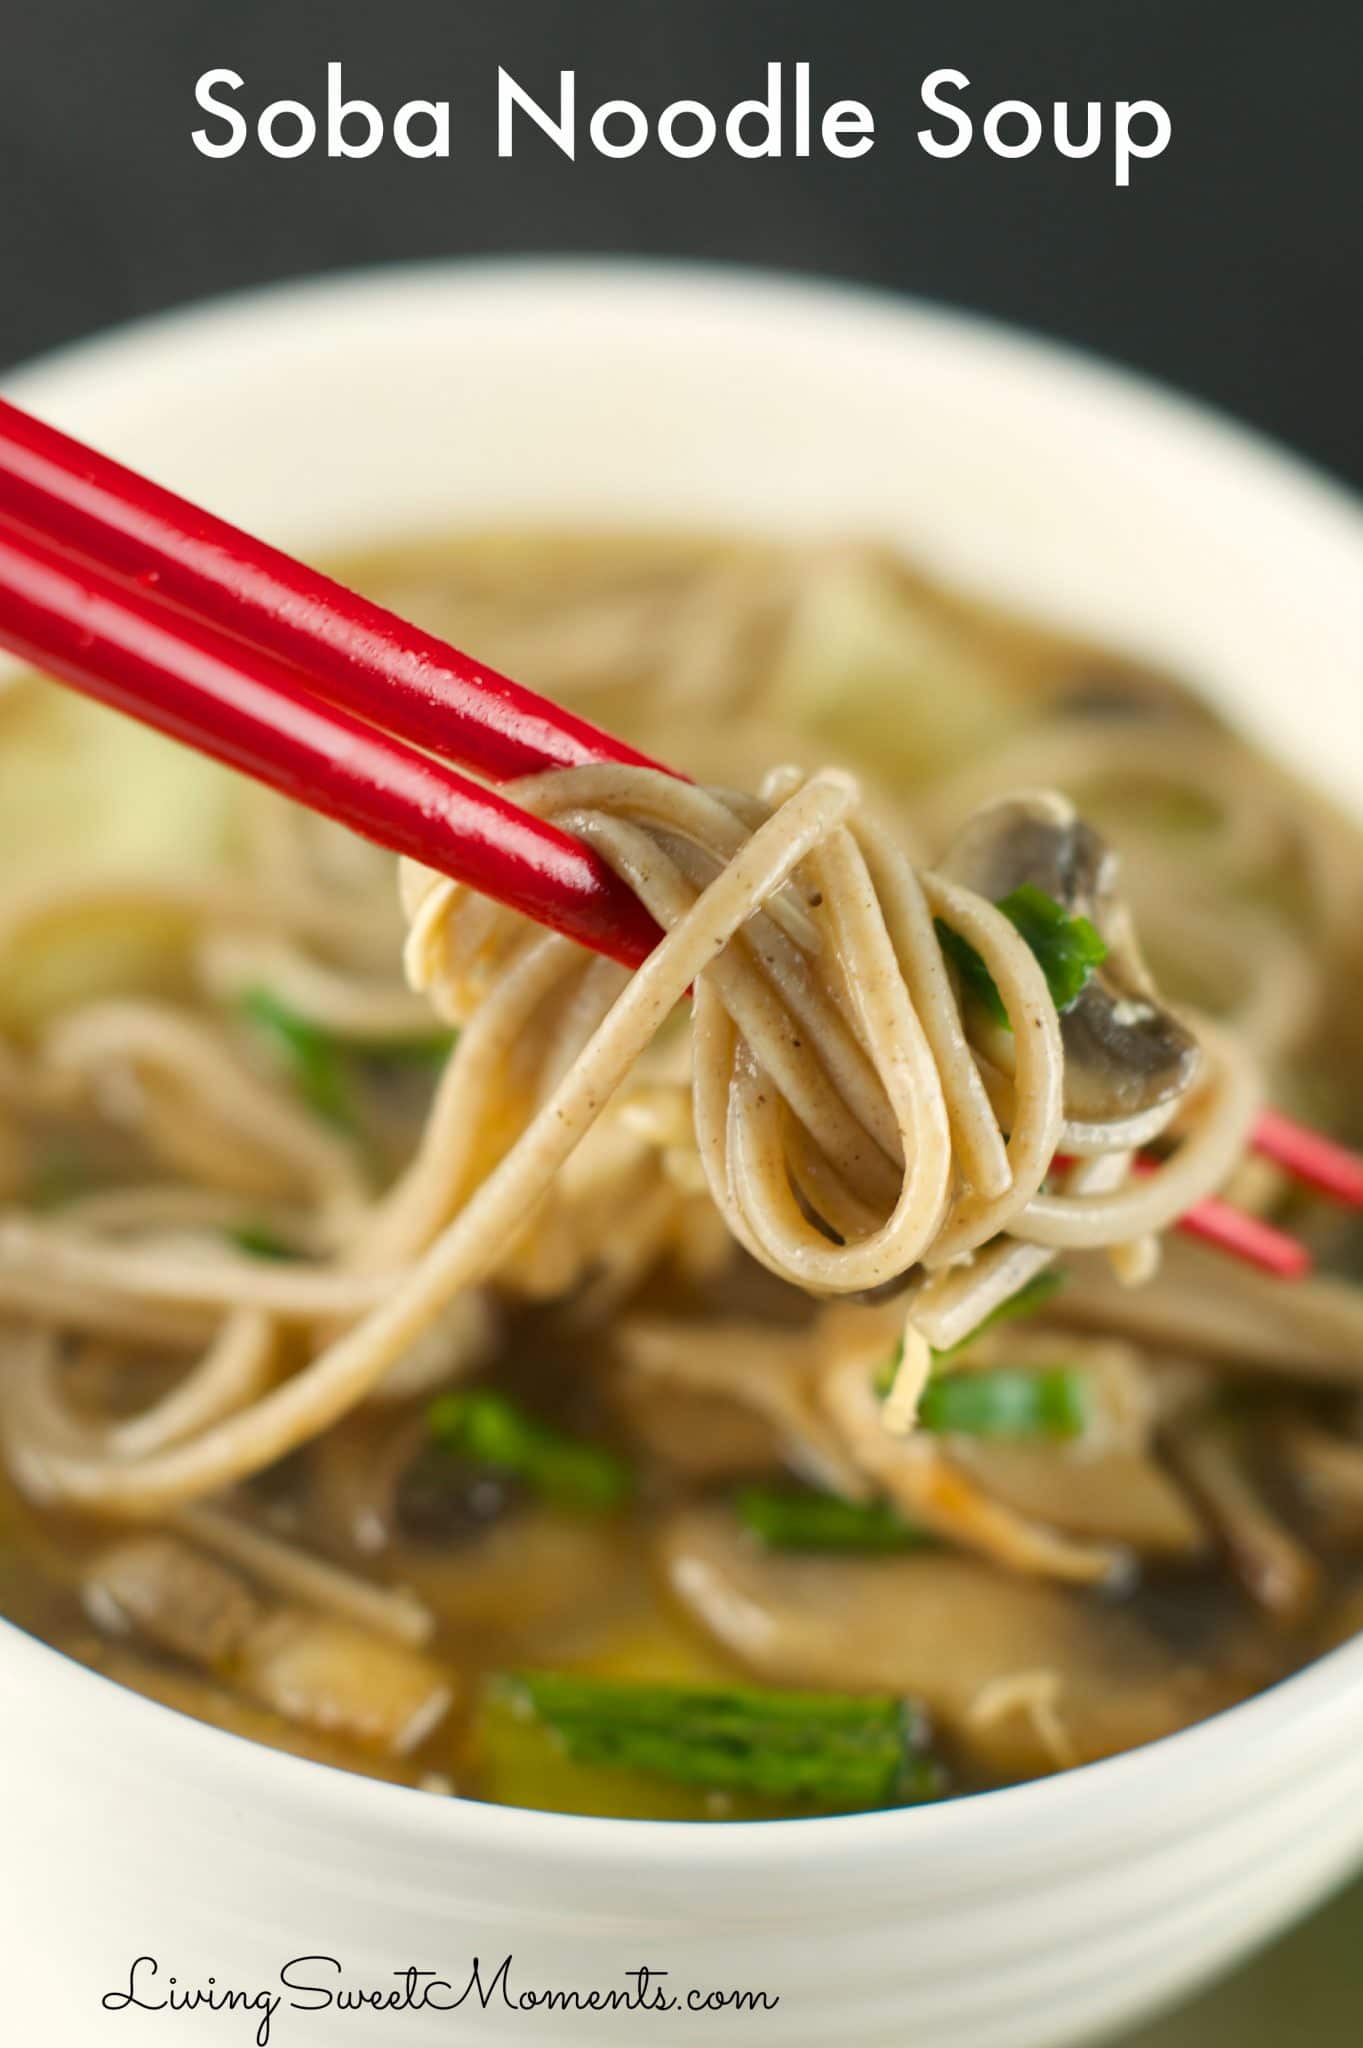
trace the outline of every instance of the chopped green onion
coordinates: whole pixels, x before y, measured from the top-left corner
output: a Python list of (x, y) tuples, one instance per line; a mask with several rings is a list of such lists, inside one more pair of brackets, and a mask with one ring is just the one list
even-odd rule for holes
[(445, 1061), (457, 1042), (458, 1033), (450, 1028), (417, 1036), (378, 1040), (368, 1039), (353, 1041), (353, 1050), (365, 1059), (393, 1066), (435, 1065)]
[(254, 1258), (273, 1261), (287, 1261), (297, 1259), (300, 1255), (297, 1249), (279, 1237), (268, 1225), (249, 1223), (227, 1231), (226, 1236), (237, 1249)]
[(539, 1421), (505, 1396), (491, 1391), (468, 1391), (443, 1394), (431, 1405), (427, 1421), (432, 1439), (443, 1448), (503, 1473), (516, 1475), (550, 1503), (573, 1509), (607, 1513), (623, 1507), (634, 1489), (631, 1466), (609, 1449), (571, 1437)]
[[(1107, 958), (1108, 947), (1089, 919), (1068, 914), (1054, 899), (1033, 884), (1024, 884), (997, 903), (1042, 966), (1056, 1011), (1063, 1013), (1078, 999), (1095, 968)], [(935, 920), (935, 929), (944, 953), (954, 963), (968, 992), (977, 999), (997, 1026), (1012, 1030), (1005, 1004), (983, 958), (970, 943), (940, 918)]]
[(535, 1671), (500, 1680), (497, 1689), (518, 1714), (543, 1724), (575, 1763), (650, 1772), (675, 1782), (841, 1811), (907, 1804), (935, 1797), (943, 1787), (940, 1769), (928, 1750), (925, 1717), (913, 1703), (889, 1696), (786, 1692), (746, 1687), (716, 1688), (630, 1683)]
[(934, 1377), (925, 1388), (919, 1405), (918, 1422), (928, 1431), (998, 1438), (1072, 1438), (1083, 1432), (1089, 1416), (1086, 1375), (1069, 1367), (1034, 1370), (1011, 1368), (955, 1371)]
[(91, 1178), (88, 1163), (76, 1147), (56, 1141), (42, 1151), (35, 1164), (27, 1191), (28, 1201), (33, 1208), (43, 1210), (58, 1209), (90, 1190)]
[(768, 1549), (792, 1551), (865, 1552), (897, 1552), (916, 1547), (929, 1539), (886, 1501), (858, 1502), (813, 1490), (752, 1484), (738, 1490), (733, 1501), (740, 1520)]
[[(955, 1358), (988, 1329), (1004, 1322), (1029, 1316), (1040, 1311), (1065, 1285), (1066, 1276), (1063, 1270), (1051, 1268), (1039, 1272), (1012, 1295), (998, 1304), (963, 1338), (953, 1346), (931, 1350), (934, 1362)], [(904, 1342), (902, 1338), (876, 1374), (875, 1389), (882, 1397), (889, 1393), (903, 1360)]]
[(1108, 947), (1088, 918), (1068, 914), (1054, 899), (1033, 884), (1022, 884), (998, 905), (1042, 965), (1056, 1010), (1063, 1012), (1078, 998), (1095, 968), (1107, 959)]
[(934, 923), (936, 934), (943, 952), (956, 967), (966, 991), (978, 1001), (995, 1024), (1005, 1029), (1011, 1029), (1007, 1011), (997, 986), (984, 960), (974, 946), (940, 918), (935, 918)]
[(295, 1012), (264, 987), (249, 989), (240, 1000), (243, 1013), (264, 1035), (287, 1068), (299, 1092), (315, 1113), (341, 1130), (354, 1131), (358, 1116), (345, 1069), (342, 1047), (332, 1035)]

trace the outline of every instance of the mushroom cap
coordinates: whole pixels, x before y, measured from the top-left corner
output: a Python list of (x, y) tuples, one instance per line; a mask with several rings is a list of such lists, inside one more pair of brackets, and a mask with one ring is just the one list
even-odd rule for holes
[[(1174, 1013), (1159, 1001), (1126, 905), (1117, 894), (1118, 856), (1063, 795), (1037, 790), (1002, 799), (976, 812), (953, 838), (939, 867), (943, 875), (997, 904), (1026, 883), (1043, 891), (1071, 915), (1089, 918), (1108, 947), (1106, 960), (1094, 970), (1081, 993), (1060, 1015), (1065, 1058), (1065, 1110), (1072, 1120), (1104, 1122), (1132, 1117), (1178, 1099), (1192, 1084), (1200, 1058), (1196, 1040)], [(1002, 1051), (996, 1031), (989, 1051)]]

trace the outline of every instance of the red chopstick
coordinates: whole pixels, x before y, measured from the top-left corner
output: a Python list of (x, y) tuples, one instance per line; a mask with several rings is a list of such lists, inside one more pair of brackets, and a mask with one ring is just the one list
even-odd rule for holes
[(591, 947), (635, 966), (656, 944), (659, 932), (634, 895), (588, 847), (412, 747), (308, 695), (299, 672), (215, 627), (189, 619), (151, 595), (41, 542), (24, 529), (0, 521), (0, 641), (42, 669), (401, 853), (409, 854)]
[(1363, 1157), (1331, 1139), (1294, 1121), (1279, 1110), (1268, 1108), (1259, 1113), (1251, 1142), (1255, 1151), (1278, 1164), (1295, 1179), (1350, 1207), (1363, 1207)]
[(328, 578), (0, 399), (0, 511), (55, 544), (125, 577), (305, 672), (314, 693), (452, 762), (499, 782), (550, 768), (606, 761), (659, 766), (621, 741)]
[(1307, 1247), (1287, 1233), (1217, 1197), (1207, 1197), (1183, 1215), (1176, 1228), (1274, 1277), (1287, 1280), (1304, 1278), (1313, 1270), (1314, 1261)]
[[(1310, 1272), (1314, 1263), (1307, 1247), (1287, 1233), (1216, 1196), (1204, 1198), (1180, 1217), (1177, 1227), (1185, 1234), (1200, 1239), (1260, 1270), (1282, 1279), (1300, 1279)], [(1158, 1162), (1139, 1156), (1133, 1163), (1133, 1171), (1146, 1176), (1158, 1170)]]
[[(1283, 1279), (1301, 1278), (1310, 1271), (1313, 1263), (1308, 1249), (1286, 1233), (1219, 1198), (1209, 1197), (1194, 1205), (1179, 1219), (1176, 1227), (1188, 1235), (1202, 1239), (1249, 1265)], [(1160, 1162), (1140, 1154), (1132, 1161), (1132, 1170), (1145, 1177), (1157, 1171)], [(1077, 1163), (1073, 1155), (1057, 1154), (1052, 1162), (1055, 1167), (1066, 1170)]]

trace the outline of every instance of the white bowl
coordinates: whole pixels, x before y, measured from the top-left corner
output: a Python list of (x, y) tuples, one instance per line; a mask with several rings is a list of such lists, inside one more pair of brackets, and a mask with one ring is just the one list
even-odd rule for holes
[[(337, 1959), (295, 1973), (311, 1985), (391, 1988), (409, 1965), (466, 1985), (475, 1955), (488, 1975), (510, 1954), (512, 1989), (627, 1990), (626, 1971), (660, 1969), (684, 2006), (671, 2015), (518, 2010), (470, 1997), (456, 2011), (278, 2010), (268, 2033), (277, 2044), (712, 2042), (929, 2048), (1057, 2048), (1133, 2018), (1229, 1963), (1321, 1896), (1363, 1853), (1363, 1640), (1216, 1720), (1133, 1754), (1043, 1783), (927, 1809), (830, 1820), (706, 1827), (539, 1816), (394, 1789), (262, 1750), (136, 1698), (0, 1626), (0, 1753), (6, 1760), (0, 1855), (8, 1872), (0, 2013), (31, 2022), (12, 2037), (73, 2044), (250, 2041), (262, 2016), (102, 2009), (140, 1954), (160, 1962), (146, 1998), (197, 1985), (279, 1992), (280, 1966), (306, 1954)], [(67, 352), (9, 380), (11, 395), (285, 546), (317, 554), (398, 534), (502, 520), (625, 521), (877, 534), (959, 579), (1169, 661), (1357, 809), (1363, 805), (1363, 517), (1343, 493), (1241, 431), (1125, 376), (970, 320), (847, 291), (688, 269), (537, 263), (387, 272), (275, 291), (153, 322)], [(779, 1996), (772, 2011), (687, 2013), (690, 1988)]]

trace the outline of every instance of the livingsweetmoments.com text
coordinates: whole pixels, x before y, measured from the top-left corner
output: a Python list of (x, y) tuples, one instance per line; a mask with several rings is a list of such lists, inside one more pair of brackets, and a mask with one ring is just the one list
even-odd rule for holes
[[(560, 2013), (639, 2014), (654, 2016), (771, 2012), (780, 2002), (778, 1993), (743, 1988), (680, 1986), (668, 1970), (645, 1965), (624, 1971), (620, 1983), (611, 1987), (561, 1988), (530, 1984), (516, 1971), (512, 1954), (491, 1962), (474, 1956), (462, 1969), (449, 1972), (412, 1965), (395, 1971), (384, 1985), (368, 1985), (350, 1979), (339, 1958), (321, 1954), (294, 1957), (281, 1966), (272, 1982), (254, 1987), (232, 1986), (211, 1973), (194, 1983), (148, 1954), (133, 1959), (123, 1984), (105, 1993), (100, 2001), (106, 2014), (134, 2011), (173, 2015), (240, 2014), (257, 2048), (287, 2048), (287, 2014), (348, 2014), (485, 2011), (493, 2007), (551, 2018)], [(190, 2039), (179, 2024), (168, 2028), (168, 2042), (179, 2048)]]

